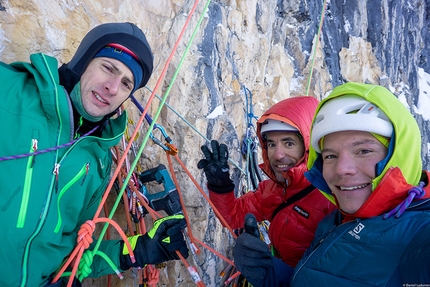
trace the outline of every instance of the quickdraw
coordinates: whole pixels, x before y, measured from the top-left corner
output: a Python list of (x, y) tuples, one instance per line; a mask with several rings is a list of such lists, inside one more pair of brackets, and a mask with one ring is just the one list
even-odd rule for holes
[[(192, 8), (188, 14), (187, 20), (163, 69), (152, 93), (148, 100), (145, 110), (140, 109), (142, 115), (132, 136), (128, 139), (128, 145), (124, 148), (122, 157), (116, 147), (115, 152), (116, 156), (115, 161), (117, 168), (114, 172), (113, 179), (108, 185), (101, 201), (101, 205), (96, 212), (94, 219), (83, 227), (84, 231), (80, 232), (79, 242), (66, 263), (54, 279), (53, 283), (57, 282), (67, 268), (73, 260), (75, 263), (67, 286), (71, 286), (73, 279), (76, 274), (79, 263), (85, 250), (89, 244), (89, 235), (94, 229), (94, 224), (100, 222), (109, 222), (118, 229), (119, 233), (125, 236), (115, 222), (111, 222), (111, 218), (121, 198), (126, 208), (136, 205), (135, 215), (138, 211), (142, 214), (141, 208), (145, 208), (154, 220), (161, 216), (151, 208), (149, 201), (140, 190), (136, 176), (132, 171), (136, 165), (136, 161), (133, 165), (125, 170), (123, 164), (127, 159), (127, 154), (137, 138), (138, 130), (142, 123), (144, 118), (148, 120), (151, 119), (147, 114), (147, 110), (158, 88), (161, 84), (171, 60), (179, 44), (179, 42), (196, 8), (199, 1), (196, 0)], [(152, 131), (150, 131), (149, 137), (166, 152), (169, 168), (176, 186), (182, 206), (184, 206), (180, 189), (174, 174), (170, 156), (174, 156), (178, 162), (188, 175), (202, 195), (210, 205), (221, 222), (230, 232), (235, 239), (237, 236), (211, 202), (206, 194), (181, 161), (178, 156), (178, 150), (167, 136), (164, 130), (157, 125), (153, 125), (154, 129), (158, 128), (166, 139), (165, 145), (153, 135)], [(188, 224), (185, 235), (193, 253), (198, 254), (199, 250), (196, 246), (195, 242), (213, 252), (229, 264), (228, 270), (222, 273), (230, 276), (225, 280), (224, 285), (237, 284), (240, 273), (233, 269), (234, 263), (208, 246), (204, 243), (193, 236), (191, 232), (190, 224)], [(116, 183), (120, 190), (117, 200), (108, 218), (99, 218), (101, 209), (105, 207), (106, 200), (110, 190)], [(196, 275), (197, 269), (189, 264), (178, 251), (178, 255), (186, 267), (197, 286), (204, 286), (203, 282)], [(156, 284), (152, 271), (156, 269), (152, 266), (146, 266), (143, 272), (138, 272), (142, 275), (141, 282)], [(143, 223), (143, 216), (139, 218), (139, 228), (129, 227), (129, 231), (133, 235), (136, 229), (145, 234), (146, 229)], [(248, 153), (256, 142), (247, 140), (244, 144)], [(199, 20), (200, 24), (211, 1), (209, 0), (206, 5)], [(99, 238), (103, 238), (109, 225), (105, 225)], [(146, 143), (144, 142), (139, 152), (134, 155), (137, 160)], [(185, 218), (189, 223), (189, 219), (185, 208), (183, 210)], [(131, 256), (133, 254), (126, 238), (125, 240)], [(254, 118), (252, 112), (248, 114), (250, 120)], [(127, 217), (129, 226), (133, 226), (129, 217)], [(249, 127), (247, 135), (251, 134), (252, 129)], [(93, 257), (97, 252), (97, 247), (93, 252)], [(321, 27), (323, 16), (322, 12), (320, 26)], [(192, 36), (192, 40), (197, 30), (195, 30)], [(132, 200), (130, 201), (128, 195), (131, 195)], [(126, 188), (128, 193), (123, 193)], [(188, 51), (190, 45), (188, 45), (186, 51)], [(130, 99), (135, 100), (134, 95)], [(106, 208), (104, 214), (108, 214)], [(169, 85), (169, 92), (172, 85)], [(247, 95), (247, 88), (244, 93)], [(4, 161), (10, 158), (3, 158)], [(130, 185), (130, 178), (133, 178)], [(326, 1), (324, 1), (324, 11)], [(83, 278), (80, 274), (79, 279)], [(164, 98), (161, 106), (164, 104)]]
[(246, 100), (246, 111), (248, 120), (246, 133), (244, 138), (242, 142), (242, 147), (241, 152), (246, 158), (246, 171), (247, 186), (254, 190), (256, 189), (258, 185), (262, 180), (262, 176), (260, 170), (258, 166), (258, 150), (259, 142), (254, 125), (251, 121), (258, 118), (253, 114), (252, 93), (244, 85), (243, 88)]

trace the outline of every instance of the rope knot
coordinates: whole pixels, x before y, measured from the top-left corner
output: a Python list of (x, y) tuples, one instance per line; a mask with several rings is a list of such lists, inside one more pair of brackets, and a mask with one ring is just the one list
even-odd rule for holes
[(395, 218), (399, 218), (403, 213), (409, 206), (414, 199), (417, 198), (417, 199), (422, 198), (425, 194), (425, 190), (423, 189), (424, 185), (424, 182), (420, 182), (418, 186), (415, 186), (411, 188), (408, 192), (408, 194), (407, 198), (394, 209), (387, 213), (383, 216), (383, 219), (386, 219), (390, 217), (396, 213)]
[(159, 282), (160, 270), (151, 266), (152, 265), (147, 265), (145, 269), (146, 276), (147, 280), (147, 285), (150, 286), (154, 286)]
[(420, 186), (415, 186), (411, 188), (408, 192), (409, 196), (412, 196), (412, 198), (422, 198), (426, 193), (424, 189), (423, 190), (424, 184), (424, 182), (420, 182), (419, 185)]
[(95, 229), (95, 225), (93, 221), (89, 220), (87, 220), (81, 227), (78, 233), (77, 244), (81, 243), (83, 244), (85, 249), (87, 249), (93, 241), (92, 234), (94, 233)]
[(78, 269), (78, 273), (80, 276), (80, 277), (84, 278), (88, 277), (89, 274), (91, 274), (92, 270), (90, 267), (92, 265), (93, 261), (93, 256), (90, 251), (86, 250), (83, 254), (80, 262), (79, 263)]

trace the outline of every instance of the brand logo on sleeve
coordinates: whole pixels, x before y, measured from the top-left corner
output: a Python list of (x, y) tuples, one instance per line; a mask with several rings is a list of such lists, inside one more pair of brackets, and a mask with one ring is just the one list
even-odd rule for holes
[(102, 159), (99, 158), (99, 162), (101, 169), (104, 169), (105, 166), (104, 165)]

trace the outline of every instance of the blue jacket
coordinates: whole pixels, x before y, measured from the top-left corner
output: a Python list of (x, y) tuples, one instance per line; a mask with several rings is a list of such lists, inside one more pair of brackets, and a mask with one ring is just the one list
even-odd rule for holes
[(340, 225), (340, 212), (335, 212), (323, 220), (317, 230), (316, 238), (296, 268), (291, 280), (291, 286), (315, 286), (316, 281), (318, 286), (403, 286), (403, 284), (411, 284), (430, 283), (430, 199), (426, 199), (415, 202), (398, 218), (392, 217), (385, 219), (381, 216), (361, 220), (357, 219)]
[(294, 270), (280, 260), (274, 259), (275, 267), (269, 271), (260, 286), (285, 286), (298, 287), (319, 286), (323, 287), (342, 286), (354, 287), (375, 286), (406, 286), (402, 284), (430, 284), (430, 278), (430, 198), (412, 203), (408, 209), (398, 218), (392, 217), (385, 219), (381, 216), (341, 223), (341, 215), (339, 211), (334, 212), (321, 221), (315, 235), (314, 241)]
[[(393, 94), (381, 86), (353, 83), (347, 83), (334, 89), (332, 93), (320, 103), (317, 112), (325, 102), (343, 95), (355, 95), (375, 104), (387, 115), (393, 125), (394, 130), (389, 144), (387, 157), (375, 166), (375, 177), (372, 181), (372, 193), (354, 214), (347, 214), (339, 210), (322, 220), (317, 229), (314, 241), (294, 270), (281, 262), (274, 260), (275, 266), (264, 279), (260, 286), (400, 286), (430, 284), (430, 187), (429, 183), (430, 173), (422, 170), (421, 149), (421, 136), (417, 123), (410, 113)], [(322, 177), (322, 156), (311, 147), (309, 151), (308, 169), (311, 169), (305, 175), (311, 183), (337, 205), (336, 199)], [(411, 203), (412, 196), (416, 196)], [(290, 272), (294, 272), (290, 279)], [(392, 215), (392, 209), (396, 215)]]

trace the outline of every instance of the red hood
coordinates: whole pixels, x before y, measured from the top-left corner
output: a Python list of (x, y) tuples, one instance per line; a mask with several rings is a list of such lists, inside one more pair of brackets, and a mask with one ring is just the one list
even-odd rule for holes
[(257, 123), (257, 133), (262, 149), (263, 164), (260, 164), (260, 168), (266, 173), (268, 177), (274, 181), (279, 183), (271, 167), (268, 159), (267, 150), (265, 147), (265, 142), (260, 134), (261, 127), (263, 122), (268, 119), (275, 119), (290, 124), (298, 129), (304, 141), (305, 149), (305, 155), (297, 164), (297, 165), (285, 173), (283, 174), (290, 185), (295, 183), (290, 181), (296, 178), (302, 178), (302, 176), (297, 177), (296, 173), (302, 173), (307, 170), (305, 163), (307, 163), (310, 140), (310, 129), (314, 114), (318, 105), (318, 100), (310, 96), (300, 96), (298, 97), (288, 98), (274, 105), (265, 112), (260, 118)]
[[(369, 218), (374, 216), (378, 216), (382, 214), (390, 211), (396, 208), (399, 204), (403, 202), (408, 195), (409, 190), (415, 186), (407, 183), (400, 169), (396, 167), (397, 168), (390, 168), (385, 175), (377, 187), (357, 212), (353, 214), (346, 214), (342, 212), (345, 216), (344, 221), (350, 221), (356, 218)], [(426, 193), (423, 198), (430, 198), (430, 186), (428, 185), (425, 189)]]

